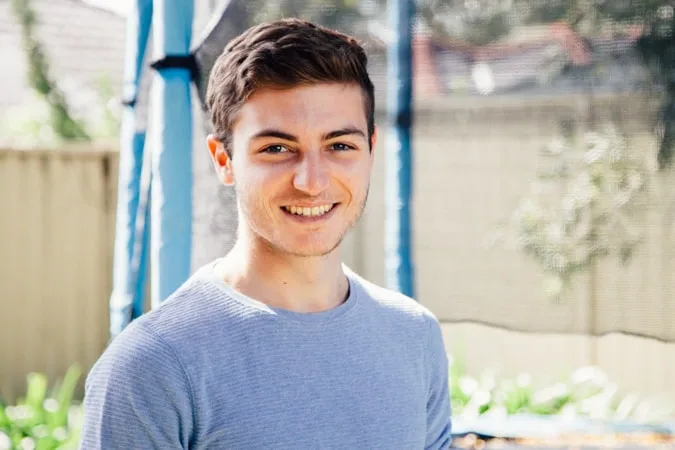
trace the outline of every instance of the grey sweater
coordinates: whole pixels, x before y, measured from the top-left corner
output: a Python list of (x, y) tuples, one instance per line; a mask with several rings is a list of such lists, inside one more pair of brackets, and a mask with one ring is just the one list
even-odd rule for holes
[(438, 321), (426, 308), (407, 297), (370, 284), (347, 269), (351, 292), (344, 303), (328, 312), (302, 314), (273, 308), (238, 293), (215, 276), (211, 264), (199, 270), (161, 306), (131, 323), (109, 346), (87, 376), (84, 425), (80, 449), (337, 449), (392, 450), (449, 448), (451, 427), (448, 385), (448, 362)]

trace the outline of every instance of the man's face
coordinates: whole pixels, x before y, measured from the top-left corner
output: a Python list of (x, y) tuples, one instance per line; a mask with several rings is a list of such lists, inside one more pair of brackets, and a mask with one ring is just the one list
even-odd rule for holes
[(367, 125), (362, 91), (358, 85), (319, 84), (283, 90), (265, 89), (258, 91), (248, 99), (238, 114), (232, 130), (232, 159), (228, 158), (220, 144), (210, 141), (209, 146), (222, 182), (234, 185), (237, 193), (240, 222), (249, 229), (251, 236), (277, 251), (300, 256), (321, 256), (329, 253), (338, 247), (346, 233), (360, 218), (366, 203), (373, 158), (370, 148), (375, 146), (375, 136), (368, 142)]

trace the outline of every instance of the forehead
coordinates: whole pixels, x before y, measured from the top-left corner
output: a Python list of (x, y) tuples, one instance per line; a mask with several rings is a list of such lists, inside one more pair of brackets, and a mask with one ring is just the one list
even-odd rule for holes
[(296, 133), (300, 135), (314, 132), (321, 133), (342, 128), (348, 125), (362, 128), (365, 134), (367, 126), (362, 89), (358, 85), (346, 84), (317, 84), (286, 89), (262, 89), (256, 92), (247, 100), (238, 113), (232, 129), (234, 135), (240, 134), (247, 135), (254, 134), (261, 129), (271, 128)]

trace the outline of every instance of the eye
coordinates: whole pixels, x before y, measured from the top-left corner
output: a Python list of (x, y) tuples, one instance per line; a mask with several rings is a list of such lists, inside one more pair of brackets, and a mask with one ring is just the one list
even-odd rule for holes
[(341, 143), (335, 143), (330, 145), (331, 150), (340, 151), (354, 150), (356, 148), (352, 146), (347, 144)]
[(276, 145), (272, 145), (267, 147), (262, 150), (263, 153), (273, 154), (277, 154), (286, 153), (290, 151), (286, 146), (277, 144)]

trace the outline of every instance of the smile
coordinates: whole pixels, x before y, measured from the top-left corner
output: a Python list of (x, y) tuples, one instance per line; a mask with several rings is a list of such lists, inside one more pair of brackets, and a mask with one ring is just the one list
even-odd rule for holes
[(336, 204), (326, 204), (312, 207), (308, 207), (296, 206), (293, 205), (289, 206), (283, 206), (282, 209), (288, 213), (295, 215), (309, 217), (318, 217), (322, 216), (332, 210)]

